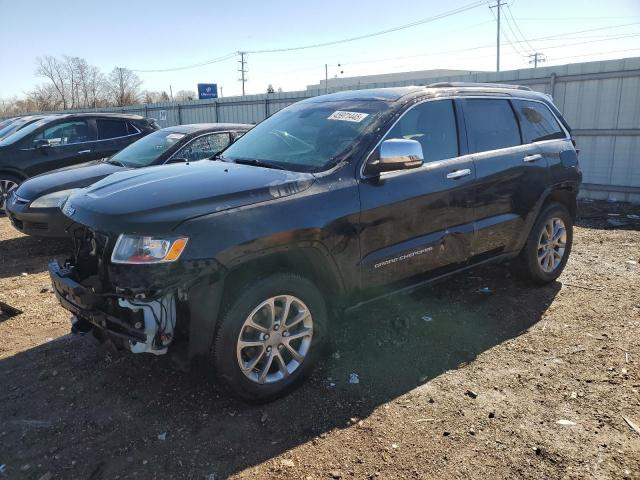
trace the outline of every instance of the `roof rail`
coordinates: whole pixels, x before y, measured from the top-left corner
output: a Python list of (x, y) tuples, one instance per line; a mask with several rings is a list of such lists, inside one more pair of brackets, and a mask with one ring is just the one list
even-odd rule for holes
[(490, 83), (459, 82), (438, 82), (427, 85), (428, 88), (464, 87), (488, 87), (495, 88), (516, 89), (520, 90), (533, 91), (530, 87), (519, 85), (508, 84)]

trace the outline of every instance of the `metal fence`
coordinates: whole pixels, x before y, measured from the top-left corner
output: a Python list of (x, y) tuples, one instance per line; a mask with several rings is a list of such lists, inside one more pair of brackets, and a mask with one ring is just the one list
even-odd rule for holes
[[(640, 57), (633, 58), (509, 71), (497, 73), (485, 72), (460, 76), (423, 79), (417, 78), (406, 81), (355, 85), (351, 88), (372, 88), (424, 84), (445, 81), (515, 83), (552, 95), (556, 104), (572, 127), (580, 152), (580, 159), (584, 175), (584, 182), (581, 195), (588, 198), (640, 202)], [(105, 108), (98, 111), (134, 113), (155, 118), (162, 127), (180, 124), (206, 122), (225, 122), (256, 123), (283, 108), (302, 99), (326, 93), (324, 90), (309, 90), (195, 101), (138, 105), (121, 108)], [(350, 89), (344, 86), (339, 89), (329, 88), (329, 92)]]

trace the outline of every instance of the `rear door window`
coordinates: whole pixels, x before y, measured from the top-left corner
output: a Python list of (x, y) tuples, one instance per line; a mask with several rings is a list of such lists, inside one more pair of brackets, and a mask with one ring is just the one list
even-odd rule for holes
[(392, 128), (385, 139), (406, 139), (415, 140), (421, 143), (425, 162), (458, 157), (458, 144), (456, 123), (453, 102), (449, 100), (441, 100), (439, 101), (427, 101), (408, 110)]
[(510, 147), (521, 144), (520, 132), (514, 112), (508, 100), (496, 99), (468, 99), (464, 102), (465, 120), (468, 136), (469, 146), (471, 153), (487, 151)]
[(54, 146), (88, 142), (96, 140), (94, 129), (90, 127), (87, 121), (83, 120), (74, 120), (57, 123), (47, 128), (33, 139), (35, 140), (42, 139), (49, 140), (50, 144)]
[(529, 143), (566, 137), (565, 133), (549, 108), (542, 103), (524, 100), (513, 100), (512, 102), (519, 119), (524, 143)]
[(122, 137), (126, 136), (130, 134), (128, 125), (126, 121), (113, 119), (96, 119), (96, 121), (98, 132), (98, 136), (100, 140), (110, 139), (115, 138)]

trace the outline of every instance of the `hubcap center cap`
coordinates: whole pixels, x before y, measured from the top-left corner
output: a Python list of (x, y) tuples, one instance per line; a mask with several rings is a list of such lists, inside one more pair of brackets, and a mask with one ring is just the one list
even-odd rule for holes
[(272, 331), (269, 336), (269, 337), (265, 342), (266, 346), (276, 347), (280, 344), (282, 343), (282, 334), (278, 331)]

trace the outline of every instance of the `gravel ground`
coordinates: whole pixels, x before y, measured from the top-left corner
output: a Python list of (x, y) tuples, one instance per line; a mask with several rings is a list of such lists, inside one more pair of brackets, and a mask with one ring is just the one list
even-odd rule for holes
[[(25, 238), (11, 228), (6, 218), (0, 218), (0, 300), (24, 312), (13, 317), (0, 316), (0, 466), (0, 479), (235, 478), (319, 479), (328, 478), (467, 478), (640, 479), (640, 435), (624, 419), (640, 424), (640, 226), (636, 223), (613, 229), (602, 217), (602, 209), (588, 204), (576, 229), (573, 255), (559, 281), (545, 287), (532, 288), (511, 277), (505, 265), (480, 268), (432, 286), (355, 310), (332, 323), (331, 353), (311, 379), (290, 396), (264, 406), (248, 406), (226, 396), (199, 375), (175, 372), (168, 357), (106, 355), (90, 337), (70, 336), (68, 316), (49, 289), (46, 265), (48, 258), (65, 255), (66, 243)], [(349, 383), (355, 373), (360, 383)]]

